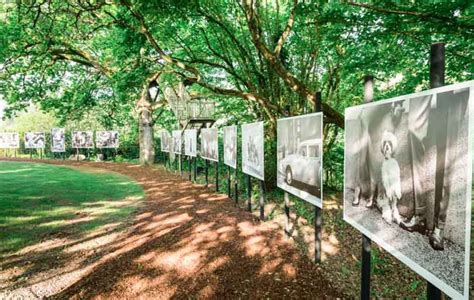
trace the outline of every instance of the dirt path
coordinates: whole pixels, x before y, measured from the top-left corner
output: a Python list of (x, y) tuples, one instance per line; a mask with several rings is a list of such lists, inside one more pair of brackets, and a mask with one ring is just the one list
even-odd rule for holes
[[(299, 253), (293, 244), (285, 241), (280, 223), (275, 221), (260, 222), (252, 215), (238, 208), (227, 196), (214, 193), (202, 186), (195, 185), (163, 170), (143, 168), (135, 165), (119, 164), (63, 162), (69, 165), (107, 169), (130, 176), (144, 187), (147, 197), (144, 205), (134, 217), (128, 229), (118, 233), (108, 234), (105, 242), (87, 252), (88, 258), (64, 268), (56, 274), (62, 283), (57, 288), (38, 296), (50, 296), (60, 298), (192, 298), (325, 298), (344, 297), (337, 285), (325, 279), (324, 271)], [(48, 286), (36, 290), (48, 290)]]

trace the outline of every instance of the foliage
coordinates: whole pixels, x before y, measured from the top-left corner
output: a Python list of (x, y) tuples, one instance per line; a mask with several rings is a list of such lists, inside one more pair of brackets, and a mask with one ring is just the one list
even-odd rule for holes
[[(18, 1), (1, 9), (0, 28), (0, 94), (8, 102), (7, 117), (29, 106), (31, 102), (37, 103), (42, 110), (52, 112), (61, 124), (87, 119), (89, 112), (105, 128), (119, 127), (131, 134), (125, 141), (138, 143), (138, 115), (143, 107), (151, 110), (155, 129), (176, 129), (177, 123), (162, 92), (155, 97), (150, 91), (158, 85), (162, 89), (184, 82), (192, 96), (204, 96), (216, 101), (218, 125), (238, 124), (264, 119), (266, 127), (268, 177), (267, 186), (273, 186), (275, 120), (283, 115), (288, 106), (290, 115), (298, 115), (312, 111), (316, 91), (322, 91), (322, 108), (325, 115), (325, 139), (326, 183), (339, 190), (342, 180), (342, 140), (343, 114), (345, 107), (363, 102), (362, 78), (366, 73), (376, 76), (375, 98), (380, 99), (428, 88), (429, 67), (428, 62), (430, 44), (440, 41), (446, 43), (447, 66), (447, 84), (473, 78), (472, 61), (474, 26), (473, 19), (474, 5), (472, 1), (411, 2), (401, 3), (392, 1), (344, 2), (281, 0), (270, 1), (234, 0), (148, 1), (140, 0), (102, 1)], [(135, 151), (125, 150), (122, 155), (135, 155)]]
[[(123, 222), (126, 217), (136, 209), (138, 202), (144, 195), (142, 188), (125, 176), (108, 173), (99, 173), (49, 165), (14, 162), (0, 162), (0, 221), (2, 228), (0, 235), (0, 253), (13, 252), (26, 246), (37, 242), (46, 235), (77, 232), (85, 234), (104, 225)], [(84, 220), (77, 220), (79, 215)]]

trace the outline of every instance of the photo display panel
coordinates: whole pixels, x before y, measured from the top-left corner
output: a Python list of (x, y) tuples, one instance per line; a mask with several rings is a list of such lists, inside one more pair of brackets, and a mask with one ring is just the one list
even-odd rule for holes
[(172, 131), (173, 150), (173, 153), (177, 154), (181, 154), (182, 147), (181, 130), (176, 130)]
[(65, 129), (63, 128), (52, 128), (51, 133), (51, 152), (57, 153), (60, 152), (65, 152), (66, 149), (65, 144), (66, 144), (65, 139)]
[(323, 146), (322, 132), (323, 124), (323, 113), (315, 113), (306, 115), (281, 119), (277, 121), (277, 185), (284, 190), (312, 204), (322, 208), (322, 186)]
[(467, 299), (469, 295), (469, 254), (470, 250), (473, 134), (474, 81), (462, 83), (349, 108), (345, 111), (345, 158), (344, 219), (369, 238), (381, 246), (453, 299)]
[(45, 133), (43, 132), (26, 132), (24, 136), (24, 141), (26, 150), (27, 149), (44, 149), (45, 145)]
[(237, 126), (228, 126), (223, 128), (224, 151), (224, 163), (229, 166), (233, 168), (237, 168)]
[(3, 149), (17, 149), (21, 146), (20, 145), (19, 133), (15, 132), (1, 132), (0, 135), (0, 148)]
[(161, 131), (161, 151), (164, 152), (170, 152), (171, 136), (169, 132), (167, 131)]
[(185, 151), (184, 151), (186, 156), (195, 157), (197, 156), (197, 130), (195, 129), (189, 129), (184, 131), (185, 144)]
[(93, 148), (94, 146), (93, 135), (93, 131), (73, 131), (72, 134), (72, 147), (75, 148)]
[(263, 122), (257, 122), (255, 123), (242, 124), (242, 168), (243, 172), (264, 181), (264, 126)]
[(200, 134), (201, 142), (200, 156), (205, 159), (218, 162), (218, 132), (217, 128), (206, 128), (201, 130)]
[(119, 135), (118, 131), (96, 131), (96, 144), (97, 148), (118, 148), (119, 146)]

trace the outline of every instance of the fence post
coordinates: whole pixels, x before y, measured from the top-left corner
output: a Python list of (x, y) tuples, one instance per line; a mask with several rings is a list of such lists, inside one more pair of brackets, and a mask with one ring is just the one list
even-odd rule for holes
[(215, 163), (215, 180), (216, 192), (219, 192), (219, 163), (217, 160)]
[(251, 182), (251, 176), (249, 175), (247, 175), (247, 191), (248, 207), (248, 211), (250, 212), (252, 211), (251, 200), (252, 191)]
[[(430, 54), (430, 87), (435, 88), (440, 87), (445, 85), (445, 47), (444, 43), (436, 43), (431, 45)], [(427, 299), (432, 300), (441, 300), (441, 291), (427, 280)], [(441, 173), (437, 172), (436, 173), (435, 181), (437, 186), (443, 186), (444, 174), (439, 174)], [(442, 152), (437, 150), (437, 153)], [(437, 160), (439, 159), (437, 156)]]
[(237, 205), (238, 201), (238, 193), (239, 195), (238, 190), (238, 169), (236, 165), (235, 174), (235, 183), (234, 187), (235, 193), (235, 202)]
[(205, 185), (207, 188), (209, 183), (208, 179), (208, 176), (209, 162), (206, 158), (205, 160)]
[[(322, 234), (322, 210), (319, 206), (314, 206), (315, 238), (315, 262), (320, 264), (321, 260), (321, 256), (322, 252), (321, 248), (322, 244), (321, 240)], [(315, 96), (315, 106), (314, 108), (315, 112), (321, 112), (321, 108), (322, 100), (321, 93), (322, 92), (318, 91)], [(323, 205), (322, 192), (321, 194), (321, 206)], [(323, 128), (321, 128), (321, 131), (323, 131)], [(322, 187), (319, 188), (322, 189)]]
[[(362, 257), (361, 280), (361, 285), (360, 298), (363, 300), (370, 300), (370, 287), (371, 265), (371, 240), (366, 236), (362, 233)], [(368, 103), (373, 101), (373, 76), (367, 74), (364, 78), (364, 102)]]
[[(289, 226), (290, 222), (290, 205), (289, 194), (286, 190), (284, 193), (284, 202), (285, 222), (285, 230), (284, 228), (286, 238), (289, 238), (290, 236), (290, 230)], [(284, 113), (287, 118), (290, 114), (290, 107), (291, 106), (287, 105), (284, 112)]]
[(264, 182), (263, 180), (259, 180), (260, 194), (259, 200), (260, 212), (260, 220), (265, 220), (264, 205), (264, 199), (265, 201), (264, 194), (265, 190), (264, 189)]
[(230, 199), (231, 197), (231, 171), (230, 166), (227, 166), (227, 194)]

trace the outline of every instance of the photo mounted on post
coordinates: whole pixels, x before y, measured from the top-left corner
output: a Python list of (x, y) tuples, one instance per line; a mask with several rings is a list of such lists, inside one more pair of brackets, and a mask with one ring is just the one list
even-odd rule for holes
[(97, 148), (118, 148), (119, 146), (119, 133), (116, 131), (96, 131), (96, 144)]
[(171, 142), (171, 136), (169, 132), (164, 130), (162, 131), (161, 132), (161, 151), (164, 152), (170, 152)]
[(65, 144), (65, 129), (63, 128), (52, 128), (51, 133), (51, 152), (56, 153), (61, 152), (65, 152), (66, 149)]
[(201, 143), (201, 147), (200, 156), (205, 159), (218, 162), (218, 132), (217, 128), (204, 128), (206, 129), (201, 129), (200, 135)]
[(0, 135), (0, 149), (16, 149), (20, 147), (20, 144), (19, 133), (13, 132), (1, 132)]
[(472, 130), (474, 81), (458, 84), (358, 106), (346, 109), (345, 118), (345, 168), (344, 219), (372, 240), (380, 245), (452, 298), (467, 298), (469, 293), (469, 261), (471, 218), (472, 158), (472, 145), (474, 137)]
[(257, 123), (242, 124), (242, 168), (243, 172), (264, 181), (264, 126), (263, 122), (255, 122)]
[(26, 132), (24, 138), (25, 148), (28, 149), (44, 149), (45, 145), (45, 133), (43, 132)]
[(184, 131), (185, 147), (185, 151), (184, 151), (186, 156), (195, 157), (197, 156), (197, 130), (195, 129), (189, 129)]
[(173, 153), (181, 155), (182, 151), (182, 142), (181, 135), (182, 131), (180, 130), (176, 130), (172, 131), (173, 150)]
[(93, 135), (93, 131), (73, 131), (72, 134), (72, 147), (75, 148), (93, 148), (94, 146)]
[(322, 206), (322, 149), (323, 145), (322, 138), (322, 128), (323, 116), (321, 112), (307, 115), (281, 119), (277, 121), (277, 185), (284, 190), (308, 202), (321, 208)]
[(228, 126), (223, 128), (224, 151), (224, 163), (229, 166), (233, 168), (237, 168), (237, 126)]

